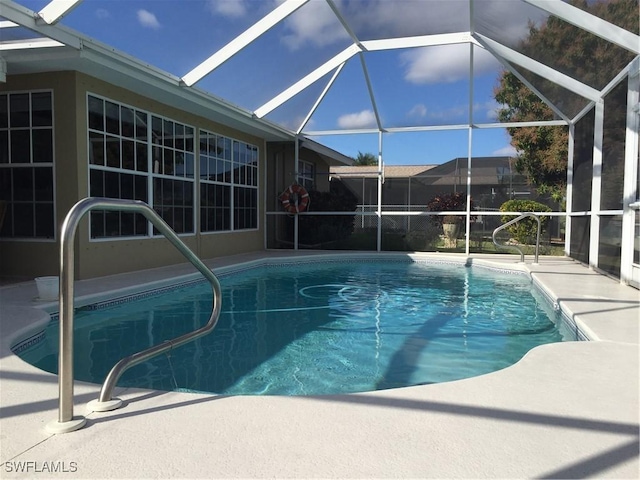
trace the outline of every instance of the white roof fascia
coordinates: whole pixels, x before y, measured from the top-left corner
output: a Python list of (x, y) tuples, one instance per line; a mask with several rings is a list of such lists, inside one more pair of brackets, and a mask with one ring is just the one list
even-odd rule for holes
[(390, 127), (385, 129), (385, 132), (390, 133), (420, 132), (427, 131), (439, 131), (462, 130), (468, 130), (470, 126), (469, 124), (456, 124), (454, 125), (443, 125), (421, 126), (399, 127)]
[(634, 34), (622, 28), (608, 22), (579, 8), (573, 6), (560, 0), (523, 0), (523, 1), (539, 8), (573, 25), (596, 35), (608, 41), (637, 54), (640, 54), (640, 36)]
[(85, 37), (82, 41), (81, 57), (89, 59), (97, 63), (122, 72), (126, 68), (131, 69), (126, 73), (135, 78), (144, 78), (155, 77), (176, 86), (180, 84), (180, 78), (140, 60), (137, 58), (120, 51), (116, 51), (114, 48), (93, 39)]
[(270, 29), (307, 3), (310, 0), (287, 0), (268, 14), (211, 56), (206, 60), (182, 77), (182, 82), (187, 86), (192, 86), (240, 51)]
[(530, 127), (553, 126), (567, 126), (568, 122), (564, 120), (549, 120), (547, 121), (539, 121), (517, 122), (490, 123), (486, 124), (473, 124), (471, 128), (478, 129), (506, 128), (521, 127)]
[(459, 124), (455, 125), (423, 126), (399, 127), (391, 127), (380, 130), (372, 128), (368, 129), (333, 130), (313, 131), (305, 131), (303, 135), (310, 136), (326, 136), (352, 134), (378, 134), (382, 131), (384, 133), (394, 133), (413, 132), (428, 131), (451, 130), (467, 130), (470, 126), (467, 124)]
[(475, 34), (476, 39), (486, 48), (494, 54), (498, 59), (502, 58), (508, 61), (521, 66), (585, 98), (596, 102), (600, 97), (599, 91), (573, 78), (560, 72), (529, 57), (513, 50), (480, 34)]
[(380, 116), (375, 97), (370, 80), (366, 64), (363, 53), (361, 51), (359, 55), (361, 62), (362, 68), (371, 103), (378, 128), (380, 131), (383, 128)]
[[(566, 126), (569, 122), (562, 120), (551, 120), (547, 121), (515, 122), (480, 124), (475, 124), (471, 125), (467, 124), (443, 125), (425, 126), (395, 127), (388, 127), (381, 130), (386, 133), (401, 133), (410, 132), (433, 131), (466, 130), (470, 127), (488, 129), (497, 128), (520, 127), (557, 126)], [(309, 131), (303, 132), (307, 136), (323, 136), (349, 134), (369, 134), (378, 133), (378, 130), (372, 129), (364, 129), (360, 130), (337, 130), (315, 131)]]
[(364, 50), (369, 51), (374, 51), (423, 47), (465, 43), (472, 41), (471, 32), (459, 32), (456, 33), (429, 35), (408, 37), (381, 39), (362, 41), (361, 44)]
[(280, 106), (284, 103), (321, 78), (348, 60), (361, 51), (357, 45), (353, 44), (344, 50), (322, 65), (285, 90), (254, 111), (256, 117), (261, 118)]
[(8, 20), (35, 32), (40, 35), (44, 36), (57, 41), (67, 46), (77, 49), (82, 49), (82, 41), (79, 36), (59, 26), (43, 25), (37, 23), (36, 17), (34, 12), (10, 0), (2, 0), (2, 17)]
[(113, 51), (94, 45), (85, 43), (85, 47), (80, 53), (81, 57), (112, 70), (118, 72), (165, 91), (169, 95), (206, 106), (207, 109), (253, 127), (278, 136), (284, 139), (290, 139), (294, 136), (291, 131), (273, 124), (264, 120), (256, 119), (251, 112), (230, 104), (199, 89), (194, 87), (186, 89), (182, 86), (178, 77), (157, 69), (153, 69), (125, 54), (115, 55)]
[(359, 129), (337, 130), (308, 131), (303, 132), (304, 135), (309, 137), (320, 136), (344, 135), (361, 134), (379, 134), (379, 130), (372, 128), (370, 129)]
[(19, 27), (19, 25), (17, 23), (5, 20), (4, 21), (0, 21), (0, 29), (5, 28), (10, 28)]
[(231, 118), (253, 126), (286, 139), (292, 138), (293, 133), (289, 130), (264, 120), (256, 119), (251, 112), (231, 104), (200, 89), (194, 88), (185, 89), (181, 84), (180, 78), (176, 76), (143, 62), (134, 57), (114, 49), (97, 41), (85, 37), (82, 42), (83, 48), (80, 52), (81, 57), (98, 64), (164, 90), (170, 95), (206, 105), (208, 109)]
[(42, 37), (40, 38), (34, 38), (26, 40), (13, 41), (5, 42), (0, 42), (0, 51), (17, 50), (23, 50), (41, 48), (60, 47), (65, 45), (53, 39)]
[(309, 121), (332, 86), (337, 78), (344, 67), (346, 63), (342, 63), (335, 71), (332, 77), (323, 90), (301, 124), (296, 133), (300, 134)]
[(83, 0), (52, 0), (46, 6), (37, 13), (38, 19), (49, 25), (55, 24), (63, 17), (79, 5)]

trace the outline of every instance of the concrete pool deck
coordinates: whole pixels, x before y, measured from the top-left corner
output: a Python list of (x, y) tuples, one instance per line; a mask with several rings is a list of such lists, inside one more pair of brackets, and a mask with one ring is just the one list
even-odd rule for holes
[[(44, 425), (57, 418), (58, 392), (57, 377), (24, 363), (9, 348), (49, 317), (37, 300), (35, 281), (0, 287), (0, 478), (10, 478), (286, 478), (640, 478), (639, 433), (640, 292), (601, 275), (568, 258), (542, 257), (539, 265), (525, 265), (536, 282), (596, 341), (550, 344), (533, 349), (517, 364), (497, 372), (460, 381), (359, 394), (303, 397), (219, 396), (118, 388), (115, 393), (126, 402), (122, 408), (111, 412), (86, 414), (86, 404), (97, 397), (101, 386), (75, 382), (75, 414), (87, 416), (87, 426), (75, 433), (48, 435)], [(191, 266), (177, 266), (76, 282), (77, 298), (191, 274)], [(291, 252), (266, 252), (205, 262), (213, 268), (264, 258), (291, 257)], [(513, 255), (472, 255), (472, 260), (521, 269)], [(428, 258), (445, 259), (452, 255), (430, 254)]]

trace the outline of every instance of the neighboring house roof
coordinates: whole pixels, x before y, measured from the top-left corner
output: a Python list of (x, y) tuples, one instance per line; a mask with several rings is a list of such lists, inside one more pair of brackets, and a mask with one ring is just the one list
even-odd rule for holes
[[(494, 156), (490, 157), (473, 157), (471, 161), (472, 181), (474, 185), (497, 185), (509, 182), (509, 177), (513, 177), (518, 176), (522, 178), (515, 170), (514, 164), (515, 160), (513, 157), (503, 156)], [(420, 182), (426, 185), (454, 185), (466, 184), (467, 168), (467, 157), (459, 157), (453, 159), (430, 170), (424, 175), (417, 174), (415, 179)]]
[[(384, 174), (385, 178), (403, 178), (416, 176), (436, 167), (438, 165), (384, 165)], [(347, 178), (352, 177), (358, 177), (373, 178), (378, 175), (378, 166), (345, 166), (343, 167), (331, 167), (330, 172), (330, 176), (338, 178), (343, 177)]]
[[(467, 157), (459, 157), (439, 165), (384, 165), (384, 178), (406, 178), (410, 177), (417, 181), (426, 185), (455, 185), (466, 184), (467, 168)], [(473, 157), (471, 161), (473, 184), (478, 185), (496, 185), (508, 182), (508, 177), (520, 175), (514, 169), (514, 158), (506, 156), (494, 157)], [(330, 172), (331, 177), (346, 179), (351, 178), (377, 178), (378, 166), (349, 166), (347, 167), (331, 167)]]

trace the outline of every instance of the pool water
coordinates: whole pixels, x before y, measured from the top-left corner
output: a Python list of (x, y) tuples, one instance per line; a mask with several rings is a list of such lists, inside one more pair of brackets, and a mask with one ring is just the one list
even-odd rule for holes
[[(223, 297), (222, 314), (213, 333), (128, 370), (117, 385), (164, 390), (195, 391), (234, 395), (239, 394), (300, 395), (360, 392), (457, 380), (499, 370), (515, 363), (534, 346), (573, 339), (547, 301), (534, 289), (528, 276), (460, 265), (402, 262), (328, 263), (261, 267), (222, 277)], [(77, 311), (75, 319), (75, 379), (102, 384), (110, 368), (121, 358), (205, 325), (211, 310), (211, 292), (208, 283), (201, 283), (132, 302), (97, 310)], [(44, 370), (57, 372), (58, 323), (54, 321), (46, 328), (45, 340), (19, 354), (27, 361)]]

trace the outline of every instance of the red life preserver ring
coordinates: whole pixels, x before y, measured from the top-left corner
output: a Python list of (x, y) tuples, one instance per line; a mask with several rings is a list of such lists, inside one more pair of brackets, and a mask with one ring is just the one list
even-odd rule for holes
[(292, 184), (281, 194), (279, 198), (285, 210), (290, 213), (299, 213), (305, 211), (309, 205), (310, 199), (309, 195), (305, 188), (298, 184)]

